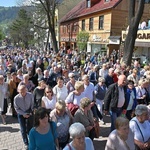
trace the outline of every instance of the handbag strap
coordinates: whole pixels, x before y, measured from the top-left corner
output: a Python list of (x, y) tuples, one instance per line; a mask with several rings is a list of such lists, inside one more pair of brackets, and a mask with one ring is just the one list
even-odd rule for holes
[(69, 145), (71, 144), (67, 144), (69, 148), (69, 150), (72, 150), (71, 146)]
[(136, 120), (131, 120), (135, 122), (142, 136), (143, 140), (144, 143), (144, 137), (140, 128)]

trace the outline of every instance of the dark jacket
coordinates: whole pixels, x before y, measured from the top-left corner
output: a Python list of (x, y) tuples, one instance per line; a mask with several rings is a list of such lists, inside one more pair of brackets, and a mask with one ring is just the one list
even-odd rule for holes
[(103, 90), (102, 87), (98, 84), (96, 84), (95, 89), (95, 90), (97, 93), (96, 94), (96, 98), (100, 100), (103, 100), (105, 96), (105, 94), (107, 90), (107, 89), (106, 85), (103, 85)]
[(105, 78), (105, 83), (108, 88), (111, 84), (115, 83), (114, 82), (113, 77), (112, 77), (107, 74), (104, 78)]
[[(109, 86), (104, 98), (104, 110), (108, 111), (110, 107), (110, 110), (115, 112), (117, 107), (118, 101), (119, 96), (118, 83), (115, 83)], [(127, 89), (125, 85), (124, 89), (125, 97), (125, 102), (122, 108), (122, 109), (126, 109), (127, 107), (127, 97), (126, 93), (127, 95)]]

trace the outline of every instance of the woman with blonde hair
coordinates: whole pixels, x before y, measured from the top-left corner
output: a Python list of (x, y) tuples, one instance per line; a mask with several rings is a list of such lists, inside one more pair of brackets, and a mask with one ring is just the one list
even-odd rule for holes
[(83, 94), (84, 88), (84, 83), (81, 81), (76, 81), (75, 86), (75, 90), (70, 93), (69, 94), (66, 99), (65, 101), (68, 105), (68, 103), (72, 103), (79, 106), (80, 105), (80, 101), (84, 96), (85, 98), (84, 92)]
[(146, 104), (146, 97), (147, 93), (145, 89), (146, 85), (146, 80), (144, 79), (140, 79), (138, 83), (138, 86), (134, 88), (136, 88), (136, 93), (137, 103), (140, 104)]
[(62, 100), (60, 100), (56, 102), (55, 109), (53, 109), (50, 113), (50, 119), (55, 122), (57, 126), (57, 130), (58, 136), (59, 146), (63, 149), (69, 141), (69, 126), (71, 125), (73, 117), (72, 116), (70, 112), (66, 107), (66, 103)]
[(116, 129), (111, 132), (108, 138), (105, 148), (105, 150), (135, 150), (134, 141), (134, 135), (129, 128), (129, 120), (123, 117), (118, 117), (115, 122)]

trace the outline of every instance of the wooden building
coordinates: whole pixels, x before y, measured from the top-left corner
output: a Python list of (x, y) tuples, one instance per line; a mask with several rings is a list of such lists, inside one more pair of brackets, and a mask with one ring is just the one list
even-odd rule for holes
[[(129, 7), (128, 0), (83, 0), (69, 12), (60, 20), (60, 45), (64, 47), (66, 47), (66, 49), (71, 48), (76, 48), (77, 43), (76, 39), (77, 34), (82, 30), (84, 30), (88, 32), (90, 36), (88, 41), (87, 44), (87, 51), (92, 53), (96, 53), (97, 52), (102, 54), (106, 54), (106, 52), (109, 56), (113, 50), (114, 49), (118, 50), (120, 48), (122, 31), (126, 29), (128, 25), (128, 9)], [(144, 16), (147, 17), (149, 13), (149, 10), (147, 6), (144, 11)]]

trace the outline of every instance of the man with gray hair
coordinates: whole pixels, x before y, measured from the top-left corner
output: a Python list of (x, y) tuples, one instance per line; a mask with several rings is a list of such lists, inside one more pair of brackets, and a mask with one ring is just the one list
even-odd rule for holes
[(126, 94), (127, 90), (126, 83), (126, 76), (124, 75), (120, 75), (118, 78), (118, 82), (113, 84), (109, 86), (104, 98), (104, 110), (107, 115), (108, 111), (110, 112), (111, 120), (111, 130), (112, 132), (115, 128), (114, 121), (115, 123), (116, 118), (120, 116), (122, 114), (123, 110), (127, 108), (127, 102), (126, 98), (127, 100)]
[(109, 68), (107, 76), (106, 74), (104, 78), (105, 78), (105, 83), (108, 88), (111, 84), (115, 83), (114, 82), (113, 78), (114, 70), (113, 68)]
[(30, 130), (33, 126), (33, 113), (32, 115), (34, 104), (34, 98), (32, 93), (28, 92), (27, 91), (26, 86), (24, 85), (20, 85), (19, 87), (18, 85), (18, 90), (19, 94), (15, 96), (14, 101), (14, 107), (17, 113), (18, 119), (19, 125), (20, 123), (20, 128), (24, 144), (25, 144), (25, 148), (28, 149), (28, 138), (27, 136)]

